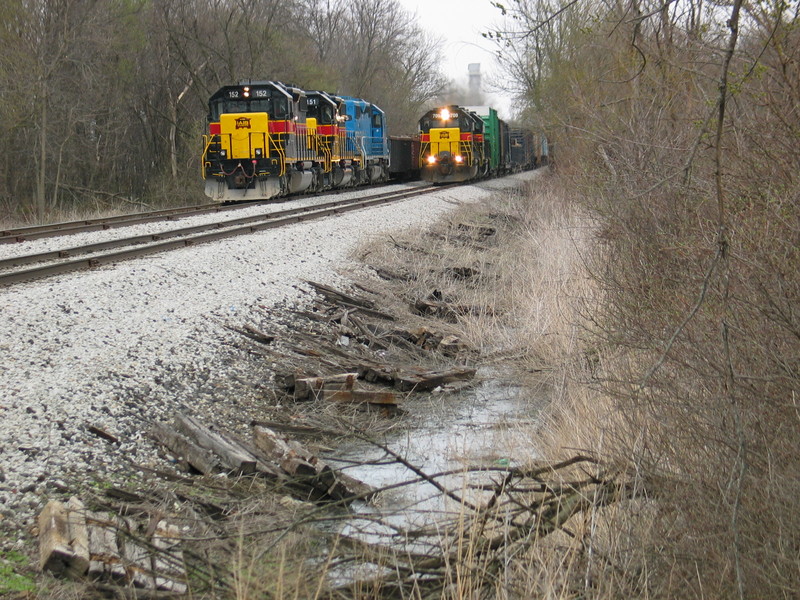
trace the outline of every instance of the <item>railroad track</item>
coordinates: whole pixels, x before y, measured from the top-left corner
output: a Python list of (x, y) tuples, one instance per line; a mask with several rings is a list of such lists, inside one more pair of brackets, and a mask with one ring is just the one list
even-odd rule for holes
[[(0, 229), (0, 244), (10, 244), (78, 233), (105, 230), (153, 222), (174, 220), (207, 214), (231, 212), (260, 205), (273, 205), (279, 202), (302, 199), (314, 196), (316, 194), (298, 194), (289, 199), (285, 198), (266, 200), (251, 201), (225, 205), (218, 203), (170, 208), (131, 214), (80, 220), (51, 224), (4, 229)], [(329, 191), (325, 195), (337, 195), (353, 191), (353, 188), (337, 188)], [(385, 184), (384, 188), (392, 184)]]
[[(292, 224), (406, 199), (443, 190), (451, 186), (430, 186), (425, 188), (397, 190), (353, 199), (332, 201), (312, 206), (294, 208), (207, 224), (181, 228), (154, 234), (130, 237), (0, 260), (0, 286), (7, 286), (60, 274), (107, 265), (142, 256), (236, 236), (249, 234)], [(10, 270), (17, 267), (44, 262), (33, 268), (18, 270)], [(67, 260), (79, 255), (91, 255), (81, 259)]]
[(0, 230), (0, 244), (8, 244), (83, 232), (98, 231), (152, 222), (176, 219), (199, 215), (234, 211), (241, 208), (250, 207), (258, 203), (251, 203), (235, 205), (222, 205), (217, 203), (204, 205), (180, 207), (140, 213), (98, 218)]

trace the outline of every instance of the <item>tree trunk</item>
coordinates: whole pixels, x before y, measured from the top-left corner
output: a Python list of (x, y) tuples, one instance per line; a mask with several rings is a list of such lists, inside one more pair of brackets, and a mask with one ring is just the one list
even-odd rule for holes
[(41, 222), (44, 218), (46, 205), (46, 168), (47, 116), (47, 96), (45, 91), (42, 98), (41, 107), (40, 138), (40, 153), (37, 177), (36, 211), (37, 217)]

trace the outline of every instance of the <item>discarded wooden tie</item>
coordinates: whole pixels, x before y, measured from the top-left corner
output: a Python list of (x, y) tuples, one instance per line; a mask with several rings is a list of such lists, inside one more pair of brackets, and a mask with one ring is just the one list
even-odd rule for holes
[(146, 527), (142, 522), (108, 513), (89, 511), (78, 498), (73, 497), (66, 504), (56, 500), (47, 503), (38, 517), (39, 531), (40, 569), (58, 576), (119, 584), (146, 590), (155, 590), (184, 595), (188, 589), (178, 527), (159, 517), (153, 517)]
[(306, 500), (311, 492), (317, 499), (341, 501), (350, 498), (368, 496), (371, 488), (365, 484), (336, 471), (297, 442), (279, 434), (260, 424), (251, 424), (252, 443), (245, 443), (232, 436), (213, 430), (187, 415), (178, 414), (172, 427), (158, 422), (154, 427), (152, 433), (155, 439), (164, 445), (189, 468), (206, 475), (227, 472), (233, 475), (249, 475), (265, 477), (288, 484), (288, 488), (296, 490), (299, 497)]

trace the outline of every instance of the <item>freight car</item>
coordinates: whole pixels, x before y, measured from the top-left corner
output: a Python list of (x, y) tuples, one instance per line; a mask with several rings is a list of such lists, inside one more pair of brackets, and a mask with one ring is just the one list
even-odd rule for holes
[(417, 134), (416, 136), (390, 136), (389, 140), (390, 156), (390, 178), (395, 181), (406, 180), (418, 180), (420, 177), (420, 138)]

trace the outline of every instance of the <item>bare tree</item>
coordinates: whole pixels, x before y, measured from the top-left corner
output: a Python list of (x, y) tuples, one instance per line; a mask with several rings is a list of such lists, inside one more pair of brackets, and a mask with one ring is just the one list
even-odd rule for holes
[[(793, 401), (800, 382), (800, 341), (797, 310), (791, 304), (800, 294), (797, 245), (800, 240), (797, 173), (800, 159), (796, 113), (800, 95), (796, 6), (782, 3), (711, 5), (700, 2), (630, 1), (583, 4), (515, 3), (510, 11), (520, 29), (500, 33), (501, 50), (521, 93), (546, 126), (557, 132), (562, 179), (594, 218), (599, 230), (596, 251), (586, 259), (601, 298), (585, 308), (587, 351), (603, 356), (590, 380), (610, 411), (594, 443), (598, 451), (638, 474), (653, 496), (646, 514), (626, 514), (631, 537), (605, 547), (609, 564), (619, 567), (633, 560), (649, 577), (632, 583), (642, 596), (786, 597), (800, 589), (795, 548), (798, 543), (800, 427)], [(633, 541), (639, 550), (629, 553), (621, 547)]]
[(316, 51), (316, 59), (326, 63), (334, 56), (341, 45), (343, 27), (346, 19), (347, 7), (345, 0), (327, 0), (320, 2), (313, 0), (303, 0), (300, 6), (300, 11), (298, 15), (303, 23), (307, 25), (307, 34)]

